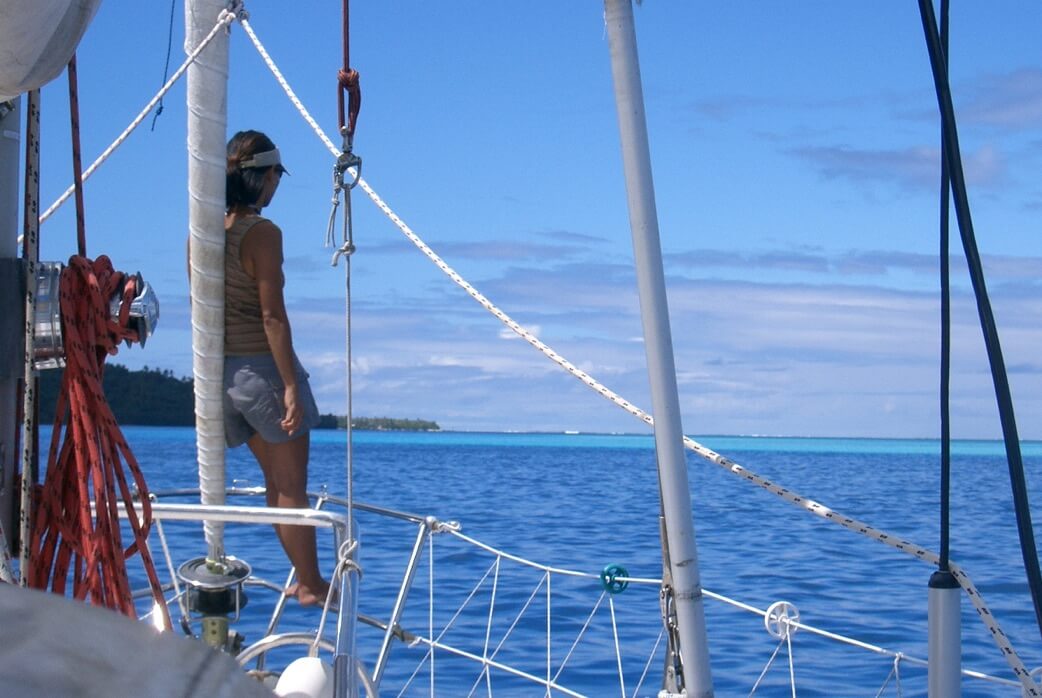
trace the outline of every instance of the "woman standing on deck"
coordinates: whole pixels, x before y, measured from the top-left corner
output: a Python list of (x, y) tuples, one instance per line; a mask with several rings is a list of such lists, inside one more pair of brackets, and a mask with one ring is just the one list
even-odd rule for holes
[[(284, 171), (276, 145), (264, 133), (243, 130), (232, 137), (227, 146), (225, 241), (225, 329), (224, 402), (226, 439), (230, 448), (246, 443), (262, 468), (269, 507), (309, 507), (306, 491), (311, 429), (318, 424), (319, 414), (304, 370), (293, 351), (291, 331), (284, 302), (282, 232), (274, 223), (258, 214), (272, 200)], [(314, 527), (275, 525), (277, 535), (298, 576), (298, 583), (290, 591), (304, 606), (323, 602), (329, 587), (319, 571)]]

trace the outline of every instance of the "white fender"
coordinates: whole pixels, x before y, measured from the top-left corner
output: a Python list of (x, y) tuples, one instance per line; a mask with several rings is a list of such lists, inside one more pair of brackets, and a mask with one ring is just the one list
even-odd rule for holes
[(334, 681), (332, 666), (316, 657), (303, 657), (295, 660), (283, 671), (275, 689), (275, 694), (283, 698), (332, 698)]

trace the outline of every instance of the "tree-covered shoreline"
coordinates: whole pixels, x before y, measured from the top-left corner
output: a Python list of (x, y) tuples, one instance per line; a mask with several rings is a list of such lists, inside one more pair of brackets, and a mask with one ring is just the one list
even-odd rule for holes
[[(103, 380), (103, 389), (117, 422), (123, 425), (166, 426), (194, 426), (194, 381), (188, 377), (177, 378), (170, 370), (145, 367), (140, 370), (131, 370), (120, 364), (106, 364)], [(354, 417), (351, 428), (358, 430), (389, 431), (440, 431), (439, 424), (425, 420), (382, 417)], [(53, 424), (63, 371), (52, 369), (39, 372), (39, 419), (42, 424)], [(320, 429), (346, 429), (346, 417), (332, 414), (321, 415)]]
[[(356, 430), (369, 431), (440, 431), (440, 427), (436, 422), (418, 419), (408, 419), (381, 417), (376, 418), (368, 417), (354, 417), (352, 421), (352, 428)], [(318, 428), (333, 429), (346, 429), (346, 416), (326, 414), (321, 415), (321, 420)]]

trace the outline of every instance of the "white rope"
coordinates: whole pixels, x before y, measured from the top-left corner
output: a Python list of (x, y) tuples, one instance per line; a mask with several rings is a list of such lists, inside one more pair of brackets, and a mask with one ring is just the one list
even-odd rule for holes
[[(540, 340), (501, 310), (464, 279), (416, 235), (412, 230), (360, 176), (357, 183), (374, 203), (424, 255), (481, 305), (532, 346), (603, 397), (649, 425), (655, 424), (652, 416), (634, 405), (577, 367)], [(813, 500), (788, 490), (718, 454), (688, 437), (684, 437), (685, 446), (705, 459), (759, 486), (789, 502), (832, 522), (933, 564), (940, 560), (935, 553), (835, 511)], [(979, 615), (1028, 695), (1042, 697), (1042, 693), (966, 574), (956, 574), (954, 564), (951, 569), (971, 599)], [(314, 120), (292, 90), (244, 19), (244, 27), (268, 66), (300, 113), (333, 155), (338, 157), (341, 153)], [(572, 572), (573, 576), (590, 576)], [(505, 554), (510, 559), (521, 560)]]
[(516, 626), (527, 610), (533, 601), (536, 595), (542, 587), (544, 581), (549, 579), (549, 572), (541, 578), (539, 583), (533, 591), (514, 619), (513, 621), (493, 652), (492, 657), (494, 658), (509, 638)]
[[(548, 686), (551, 679), (551, 582), (551, 576), (547, 574), (546, 583), (546, 677)], [(546, 695), (549, 697), (549, 691)]]
[(612, 595), (609, 595), (608, 600), (611, 621), (614, 646), (615, 651), (621, 698), (626, 698), (626, 694), (620, 646), (615, 613), (614, 600)]
[[(82, 178), (85, 182), (130, 135), (151, 112), (158, 103), (195, 61), (200, 54), (217, 35), (220, 30), (229, 25), (235, 18), (234, 14), (225, 10), (218, 16), (218, 20), (213, 28), (196, 48), (188, 54), (186, 59), (170, 78), (127, 127), (102, 153), (83, 173)], [(48, 219), (63, 204), (71, 197), (75, 190), (74, 184), (66, 190), (39, 218), (41, 223)]]
[[(429, 600), (428, 613), (429, 635), (433, 640), (434, 637), (433, 622), (434, 596), (434, 535), (427, 534), (429, 545)], [(432, 645), (429, 651), (430, 665), (430, 695), (434, 696), (435, 680), (435, 664), (434, 647)], [(445, 630), (451, 627), (451, 620)]]
[[(522, 557), (508, 553), (472, 538), (455, 529), (447, 529), (446, 532), (468, 543), (499, 557), (545, 572), (574, 577), (600, 580), (600, 575), (544, 565)], [(661, 579), (630, 577), (615, 577), (620, 581), (627, 581), (640, 584), (661, 585)]]
[[(495, 572), (490, 596), (489, 611), (487, 621), (482, 653), (482, 657), (488, 659), (488, 648), (490, 639), (498, 586), (498, 582), (501, 562), (501, 558), (496, 557), (494, 563)], [(468, 696), (473, 694), (483, 675), (486, 680), (487, 695), (492, 698), (491, 680), (489, 670), (487, 665), (485, 665), (482, 672), (477, 679)]]
[(341, 152), (326, 135), (299, 99), (278, 68), (253, 30), (247, 18), (241, 17), (239, 21), (265, 63), (287, 95), (291, 102), (327, 148), (334, 156), (339, 157)]
[(597, 601), (581, 627), (576, 637), (561, 663), (559, 667), (552, 680), (556, 681), (560, 676), (582, 638), (590, 626), (595, 615), (608, 592), (603, 590)]
[[(403, 695), (415, 676), (426, 661), (429, 656), (433, 662), (433, 652), (435, 647), (447, 650), (454, 653), (471, 658), (487, 667), (506, 668), (493, 660), (509, 637), (547, 579), (545, 574), (516, 616), (490, 657), (482, 657), (441, 644), (441, 639), (445, 635), (468, 604), (493, 568), (491, 566), (453, 616), (435, 639), (433, 629), (433, 619), (429, 616), (430, 629), (429, 634), (431, 639), (417, 637), (417, 641), (427, 644), (429, 648), (428, 652), (420, 662), (398, 695)], [(524, 676), (541, 685), (550, 685), (542, 678), (516, 670), (506, 669), (512, 673)], [(559, 686), (553, 685), (556, 690), (564, 690), (571, 695), (578, 695), (568, 691)], [(433, 601), (433, 591), (430, 591), (430, 601)], [(434, 695), (434, 686), (431, 685), (431, 695)], [(498, 566), (493, 565), (496, 569), (498, 577)], [(481, 678), (479, 674), (478, 683)]]
[[(468, 605), (494, 568), (498, 577), (498, 566), (494, 563), (474, 586), (468, 595), (435, 639), (434, 637), (433, 622), (433, 584), (430, 585), (428, 614), (429, 626), (429, 634), (435, 643), (439, 642), (454, 625), (456, 621)], [(413, 674), (403, 689), (407, 688), (412, 679), (430, 656), (433, 664), (433, 646), (421, 660)], [(430, 579), (433, 580), (433, 562), (430, 561)]]
[[(538, 676), (515, 668), (492, 659), (487, 659), (475, 654), (437, 641), (433, 641), (427, 638), (417, 638), (417, 642), (422, 643), (459, 656), (525, 679), (538, 685), (545, 685), (545, 680)], [(575, 698), (584, 698), (584, 695), (566, 687), (552, 682), (547, 688), (549, 688)], [(398, 693), (399, 697), (405, 693)]]
[[(882, 655), (921, 666), (928, 666), (928, 660), (908, 655), (822, 629), (796, 620), (786, 619), (786, 623), (793, 628), (806, 631), (824, 638)], [(511, 555), (453, 530), (447, 530), (462, 540), (496, 556), (497, 560), (504, 558), (546, 572), (580, 578), (599, 579), (599, 575), (546, 566), (515, 555)], [(704, 595), (709, 598), (761, 617), (766, 617), (768, 611), (703, 588)], [(990, 675), (973, 670), (963, 669), (962, 674), (968, 677), (1011, 686), (1021, 685), (1020, 682)], [(574, 650), (597, 610), (606, 592), (602, 592), (601, 597), (589, 616), (564, 661), (565, 664)], [(618, 577), (617, 580), (659, 586), (662, 579), (631, 577)], [(955, 567), (952, 574), (966, 576), (963, 571)], [(555, 679), (559, 677), (564, 665), (563, 663), (555, 675)]]
[[(333, 600), (338, 589), (342, 590), (342, 576), (351, 569), (357, 572), (360, 580), (363, 571), (360, 566), (352, 557), (358, 547), (358, 538), (353, 538), (343, 544), (338, 552), (338, 560), (333, 572), (324, 602), (317, 631), (311, 648), (312, 656), (317, 656), (322, 636), (328, 618), (334, 608)], [(325, 500), (321, 497), (314, 508), (321, 509)]]
[(758, 677), (748, 695), (750, 697), (754, 695), (773, 663), (785, 641), (783, 637), (777, 645), (774, 651)]
[[(19, 239), (23, 246), (26, 268), (23, 337), (23, 382), (21, 436), (21, 473), (19, 493), (19, 536), (21, 543), (19, 554), (20, 585), (28, 585), (32, 530), (30, 515), (33, 509), (32, 491), (38, 476), (38, 459), (34, 451), (37, 422), (38, 377), (34, 365), (34, 346), (37, 300), (37, 271), (39, 264), (39, 221), (37, 217), (39, 205), (40, 143), (40, 91), (35, 89), (29, 93), (27, 100), (25, 198), (24, 233)], [(0, 565), (0, 577), (10, 577), (8, 549), (0, 526), (0, 547), (3, 551), (3, 559)], [(0, 453), (0, 458), (6, 462), (6, 454)]]
[[(785, 639), (787, 646), (790, 683), (792, 698), (796, 698), (796, 687), (794, 671), (794, 658), (792, 648), (792, 633), (787, 628), (785, 635)], [(781, 619), (783, 622), (787, 619)]]
[(665, 629), (663, 626), (660, 630), (644, 668), (631, 696), (631, 698), (637, 698), (639, 692), (642, 687), (651, 665), (654, 659), (665, 633)]
[(899, 654), (894, 660), (892, 667), (882, 685), (876, 695), (876, 698), (880, 698), (890, 682), (890, 680), (896, 676), (897, 680), (895, 686), (898, 696), (902, 695), (899, 672), (899, 665), (901, 658)]
[[(181, 620), (187, 623), (189, 619), (189, 609), (178, 581), (178, 577), (161, 520), (157, 518), (152, 520), (154, 521), (166, 564), (167, 564), (173, 588), (181, 613)], [(150, 494), (150, 500), (155, 501), (155, 496)]]

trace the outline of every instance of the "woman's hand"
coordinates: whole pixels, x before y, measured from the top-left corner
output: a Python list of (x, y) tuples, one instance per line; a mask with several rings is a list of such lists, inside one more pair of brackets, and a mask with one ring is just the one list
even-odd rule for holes
[(298, 403), (298, 390), (296, 384), (285, 388), (284, 394), (285, 416), (281, 422), (281, 428), (291, 435), (300, 428), (303, 420), (303, 413)]

